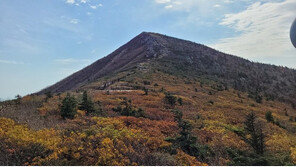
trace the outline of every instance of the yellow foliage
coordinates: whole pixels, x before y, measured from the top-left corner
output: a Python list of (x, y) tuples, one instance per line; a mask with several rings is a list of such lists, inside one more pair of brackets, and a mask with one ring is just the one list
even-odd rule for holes
[(291, 147), (293, 148), (290, 148), (291, 153), (290, 154), (291, 158), (294, 164), (295, 163), (296, 165), (296, 147)]
[(77, 114), (74, 116), (78, 117), (81, 117), (86, 115), (86, 112), (82, 110), (77, 110)]
[(203, 163), (200, 162), (196, 160), (196, 158), (185, 153), (181, 150), (177, 150), (177, 154), (175, 156), (176, 159), (178, 164), (182, 166), (207, 166), (207, 164)]
[(61, 141), (56, 131), (52, 129), (47, 129), (43, 130), (35, 131), (30, 130), (27, 126), (19, 125), (15, 124), (13, 120), (5, 118), (0, 118), (0, 137), (5, 139), (8, 143), (9, 142), (15, 143), (21, 146), (22, 145), (26, 145), (30, 143), (38, 143), (44, 146), (49, 149), (54, 149), (59, 142)]
[(291, 147), (295, 147), (296, 145), (296, 143), (295, 136), (293, 136), (285, 134), (275, 134), (267, 138), (266, 143), (268, 150), (269, 150), (275, 153), (279, 152), (283, 152), (289, 150), (290, 150)]

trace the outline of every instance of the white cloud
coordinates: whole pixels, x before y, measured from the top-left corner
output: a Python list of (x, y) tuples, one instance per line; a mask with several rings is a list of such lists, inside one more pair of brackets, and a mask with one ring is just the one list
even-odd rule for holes
[(156, 3), (167, 3), (171, 2), (171, 0), (155, 0)]
[(168, 5), (164, 7), (167, 9), (173, 8), (173, 5)]
[(66, 3), (70, 4), (74, 4), (75, 2), (75, 0), (66, 0)]
[(225, 0), (222, 2), (227, 3), (234, 3), (234, 1), (232, 0)]
[(97, 6), (93, 5), (91, 5), (89, 6), (93, 9), (97, 9)]
[(232, 37), (221, 39), (215, 44), (212, 45), (212, 47), (225, 52), (236, 55), (257, 60), (264, 58), (272, 57), (276, 58), (285, 57), (291, 57), (296, 55), (296, 51), (291, 44), (289, 37), (289, 32), (291, 24), (295, 18), (296, 0), (286, 0), (281, 2), (268, 2), (264, 3), (256, 2), (251, 5), (245, 10), (238, 13), (230, 14), (226, 14), (224, 18), (220, 24), (230, 28), (237, 32), (239, 35)]
[(79, 20), (77, 19), (72, 19), (71, 18), (70, 23), (74, 24), (78, 24), (79, 22)]
[(86, 1), (88, 0), (82, 0), (79, 2), (84, 3), (88, 2)]
[(7, 60), (1, 60), (0, 58), (0, 63), (7, 64), (20, 65), (25, 64), (22, 62), (13, 61)]
[[(163, 6), (166, 9), (170, 9), (174, 11), (184, 11), (190, 13), (199, 13), (203, 15), (207, 15), (209, 13), (214, 13), (216, 12), (210, 9), (214, 7), (216, 8), (221, 6), (221, 3), (228, 4), (232, 2), (233, 1), (227, 0), (222, 1), (220, 0), (178, 0), (154, 0), (155, 4)], [(245, 1), (243, 0), (236, 0), (239, 1)]]
[(96, 4), (98, 5), (90, 5), (90, 8), (95, 9), (99, 8), (97, 7), (102, 7), (104, 5), (100, 4)]
[(212, 7), (217, 8), (221, 7), (221, 5), (217, 4), (216, 4)]

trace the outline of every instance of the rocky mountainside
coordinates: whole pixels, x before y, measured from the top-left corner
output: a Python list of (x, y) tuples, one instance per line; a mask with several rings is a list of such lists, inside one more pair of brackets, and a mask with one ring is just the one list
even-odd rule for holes
[(252, 62), (238, 57), (222, 53), (203, 45), (192, 42), (171, 37), (155, 33), (151, 33), (143, 32), (132, 40), (109, 55), (101, 59), (57, 83), (39, 92), (40, 93), (51, 92), (55, 93), (70, 90), (74, 90), (97, 80), (100, 78), (125, 71), (134, 70), (139, 73), (145, 69), (151, 72), (159, 71), (170, 74), (175, 75), (198, 78), (204, 80), (209, 80), (219, 83), (222, 89), (230, 87), (234, 88), (238, 90), (248, 92), (252, 98), (259, 99), (265, 97), (268, 99), (277, 99), (292, 103), (295, 107), (296, 91), (296, 71), (288, 68)]

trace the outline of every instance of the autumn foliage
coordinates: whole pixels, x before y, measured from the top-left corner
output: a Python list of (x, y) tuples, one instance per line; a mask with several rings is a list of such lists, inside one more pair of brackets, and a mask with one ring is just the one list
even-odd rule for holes
[[(208, 80), (197, 80), (189, 78), (173, 76), (159, 72), (139, 77), (129, 76), (116, 82), (105, 90), (96, 90), (96, 86), (104, 84), (104, 80), (97, 81), (74, 92), (55, 94), (50, 96), (42, 95), (32, 95), (21, 98), (17, 104), (13, 103), (9, 104), (1, 103), (0, 122), (0, 165), (199, 165), (291, 165), (296, 164), (296, 141), (295, 134), (296, 130), (295, 111), (292, 106), (282, 102), (263, 99), (260, 103), (249, 97), (248, 93), (235, 90), (231, 88), (226, 89), (218, 83)], [(49, 127), (39, 126), (38, 122), (51, 122)], [(253, 112), (257, 117), (247, 122), (248, 115)], [(249, 126), (254, 123), (255, 127)], [(87, 94), (83, 93), (87, 89)], [(149, 93), (144, 92), (149, 89)]]

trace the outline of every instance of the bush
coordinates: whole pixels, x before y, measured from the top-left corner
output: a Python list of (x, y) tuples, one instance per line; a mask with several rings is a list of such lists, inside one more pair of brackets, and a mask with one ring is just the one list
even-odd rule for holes
[(175, 105), (177, 101), (177, 97), (174, 96), (169, 93), (166, 93), (165, 98), (165, 102), (170, 105), (172, 106), (176, 106)]
[(248, 97), (253, 99), (258, 103), (262, 103), (263, 98), (258, 92), (252, 93), (250, 92), (248, 95)]
[(77, 112), (77, 103), (74, 97), (72, 95), (71, 97), (69, 93), (68, 93), (66, 97), (63, 99), (62, 104), (60, 107), (60, 112), (63, 119), (70, 118), (68, 119), (73, 119)]
[(18, 94), (18, 95), (15, 96), (15, 100), (16, 104), (20, 104), (21, 102), (21, 100), (22, 96)]
[(121, 105), (116, 108), (113, 108), (113, 111), (118, 113), (123, 116), (128, 116), (141, 117), (145, 117), (145, 115), (144, 110), (140, 108), (138, 109), (134, 109), (131, 103), (131, 100), (124, 99), (124, 100), (121, 104)]
[(180, 106), (184, 105), (183, 104), (183, 99), (182, 98), (178, 98), (178, 100), (177, 100)]
[(144, 86), (143, 91), (146, 93), (143, 95), (148, 95), (149, 90), (145, 87)]
[(1, 139), (0, 140), (0, 165), (3, 166), (20, 166), (27, 165), (31, 164), (34, 160), (36, 158), (40, 157), (44, 157), (50, 155), (51, 151), (46, 149), (45, 147), (40, 144), (36, 143), (29, 143), (25, 145), (18, 145), (15, 143), (6, 142), (5, 140)]
[(49, 91), (45, 93), (46, 97), (46, 100), (52, 98), (53, 96), (51, 92)]
[(265, 117), (268, 122), (274, 123), (274, 118), (271, 111), (267, 111), (269, 112), (266, 112)]
[(289, 156), (290, 155), (285, 155), (282, 157), (276, 157), (272, 155), (260, 155), (252, 153), (246, 152), (247, 151), (242, 151), (235, 149), (228, 148), (227, 150), (226, 150), (231, 160), (228, 164), (228, 165), (233, 166), (284, 166), (293, 165)]
[(150, 85), (152, 83), (149, 81), (143, 81), (144, 85)]

